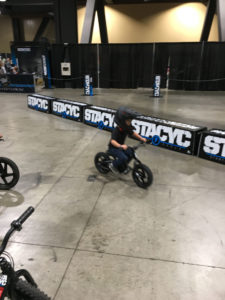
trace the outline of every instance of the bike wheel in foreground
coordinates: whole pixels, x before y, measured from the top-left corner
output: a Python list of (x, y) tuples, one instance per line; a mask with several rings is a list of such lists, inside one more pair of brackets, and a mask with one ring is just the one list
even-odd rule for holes
[(51, 300), (51, 298), (47, 296), (44, 292), (41, 291), (37, 288), (33, 286), (29, 283), (23, 280), (19, 279), (17, 283), (15, 288), (18, 295), (18, 300), (20, 299), (27, 300)]
[(153, 175), (151, 171), (147, 166), (142, 164), (139, 164), (135, 166), (133, 170), (132, 175), (134, 181), (138, 186), (142, 188), (146, 188), (150, 186), (152, 184), (153, 180)]
[(100, 152), (98, 153), (97, 153), (94, 160), (95, 164), (96, 167), (99, 172), (103, 174), (107, 174), (110, 170), (108, 166), (109, 160), (110, 160), (109, 156), (105, 153), (104, 152)]
[(17, 183), (19, 179), (20, 175), (19, 170), (17, 166), (13, 161), (9, 159), (4, 157), (0, 157), (0, 190), (7, 190), (15, 186)]

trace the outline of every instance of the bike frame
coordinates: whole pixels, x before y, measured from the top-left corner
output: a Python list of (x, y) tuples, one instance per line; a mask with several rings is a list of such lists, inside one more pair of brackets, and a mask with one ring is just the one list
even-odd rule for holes
[(12, 300), (16, 299), (15, 290), (15, 285), (18, 280), (22, 275), (32, 286), (33, 284), (36, 288), (38, 286), (37, 285), (30, 274), (27, 270), (23, 269), (16, 271), (14, 271), (13, 267), (10, 262), (8, 262), (4, 256), (2, 256), (9, 240), (12, 235), (15, 231), (19, 231), (22, 229), (22, 225), (31, 214), (33, 213), (34, 209), (33, 207), (29, 207), (17, 220), (15, 220), (11, 223), (11, 227), (8, 231), (3, 239), (2, 243), (0, 247), (0, 268), (2, 272), (2, 274), (0, 274), (0, 300), (2, 300), (7, 296), (9, 296), (11, 300)]
[[(128, 147), (131, 148), (133, 152), (133, 156), (130, 162), (129, 161), (129, 165), (132, 161), (133, 160), (135, 160), (134, 165), (138, 164), (142, 164), (142, 163), (138, 157), (136, 151), (139, 147), (144, 146), (146, 144), (148, 144), (148, 142), (145, 143), (142, 142), (138, 143), (138, 145), (134, 146), (132, 146)], [(110, 163), (114, 160), (112, 160), (110, 159), (111, 160), (105, 162)], [(134, 168), (130, 167), (131, 170)], [(109, 155), (113, 156), (110, 154), (109, 154)]]

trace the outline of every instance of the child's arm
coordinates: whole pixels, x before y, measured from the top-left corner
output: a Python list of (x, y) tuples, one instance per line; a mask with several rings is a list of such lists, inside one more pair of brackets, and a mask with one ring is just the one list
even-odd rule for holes
[(146, 142), (148, 140), (146, 138), (142, 138), (140, 135), (135, 132), (133, 132), (133, 137), (134, 137), (139, 140), (143, 142)]
[(115, 147), (119, 149), (122, 148), (120, 149), (127, 150), (128, 146), (124, 144), (123, 145), (119, 144), (116, 140), (112, 139), (111, 139), (110, 143)]
[(112, 141), (110, 141), (113, 146), (117, 148), (121, 148), (122, 145), (117, 142), (116, 140), (112, 139), (110, 140)]

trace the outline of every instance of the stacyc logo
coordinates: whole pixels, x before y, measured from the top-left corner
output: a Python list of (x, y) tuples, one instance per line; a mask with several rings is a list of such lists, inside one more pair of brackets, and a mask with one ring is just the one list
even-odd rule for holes
[(206, 154), (212, 156), (225, 159), (225, 137), (220, 137), (208, 135), (206, 138), (205, 137), (203, 149)]
[(101, 129), (108, 128), (112, 129), (114, 126), (114, 114), (110, 112), (104, 111), (100, 111), (89, 109), (85, 109), (85, 121), (88, 123), (96, 125)]
[(162, 144), (160, 143), (170, 145), (175, 147), (186, 148), (190, 147), (191, 146), (192, 134), (190, 131), (182, 129), (170, 127), (159, 124), (151, 123), (138, 120), (133, 120), (132, 124), (135, 128), (135, 131), (141, 135), (151, 140), (152, 140), (153, 145), (159, 146), (158, 145)]
[(80, 107), (76, 105), (61, 102), (53, 101), (53, 112), (57, 113), (58, 114), (62, 115), (62, 117), (66, 117), (65, 118), (69, 116), (69, 117), (76, 118), (76, 119), (80, 117)]
[(29, 106), (37, 110), (47, 111), (48, 109), (48, 100), (40, 98), (29, 96), (28, 99), (28, 106)]

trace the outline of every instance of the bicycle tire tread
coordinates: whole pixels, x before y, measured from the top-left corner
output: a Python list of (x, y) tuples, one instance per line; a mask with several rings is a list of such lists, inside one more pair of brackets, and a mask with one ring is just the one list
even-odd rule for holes
[(33, 286), (27, 282), (23, 280), (19, 279), (17, 283), (16, 284), (16, 289), (19, 294), (26, 297), (26, 299), (35, 300), (51, 300), (50, 296), (49, 298), (44, 292), (43, 293), (40, 289)]

